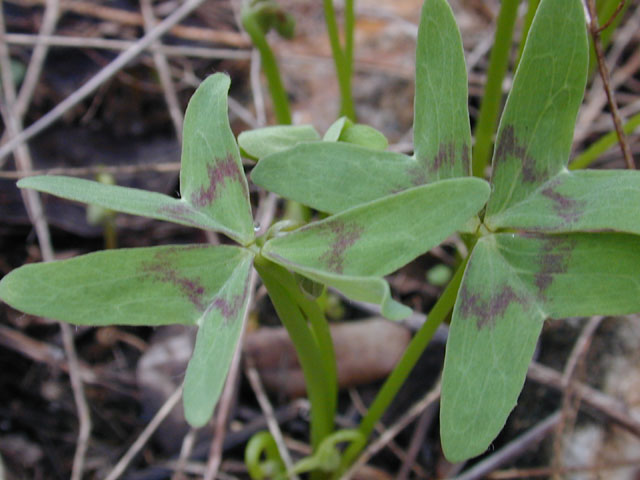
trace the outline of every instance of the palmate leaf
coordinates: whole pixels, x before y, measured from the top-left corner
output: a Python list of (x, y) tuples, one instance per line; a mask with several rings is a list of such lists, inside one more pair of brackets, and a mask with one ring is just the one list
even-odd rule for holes
[(183, 199), (176, 199), (164, 194), (114, 185), (109, 185), (83, 179), (61, 176), (35, 176), (21, 179), (17, 185), (21, 188), (29, 188), (70, 200), (86, 203), (103, 207), (116, 211), (180, 224), (201, 229), (218, 231), (232, 238), (240, 240), (239, 233), (231, 230), (214, 218), (196, 208), (188, 203)]
[(583, 9), (581, 0), (543, 1), (538, 8), (500, 122), (493, 159), (493, 169), (492, 182), (494, 189), (488, 204), (486, 216), (490, 218), (518, 203), (564, 169), (570, 152), (576, 116), (583, 96), (586, 82), (588, 58), (586, 29)]
[(467, 103), (467, 77), (460, 35), (447, 0), (426, 0), (422, 11), (416, 58), (416, 93), (414, 117), (414, 131), (415, 153), (414, 157), (342, 143), (328, 143), (338, 141), (347, 121), (341, 118), (326, 132), (324, 142), (300, 145), (261, 160), (251, 176), (254, 183), (283, 196), (325, 212), (335, 213), (378, 198), (441, 179), (466, 176), (470, 174), (470, 161), (471, 141)]
[(156, 325), (175, 324), (198, 325), (199, 329), (195, 349), (187, 371), (184, 396), (186, 417), (193, 426), (201, 426), (208, 420), (219, 395), (241, 332), (243, 315), (248, 301), (248, 276), (253, 255), (246, 249), (230, 246), (185, 245), (113, 250), (94, 253), (67, 260), (27, 265), (13, 271), (0, 281), (0, 298), (13, 307), (27, 313), (51, 318), (75, 324), (98, 326), (118, 324), (123, 325)]
[(426, 0), (423, 5), (417, 41), (416, 60), (416, 89), (414, 111), (414, 144), (416, 161), (422, 168), (422, 174), (426, 176), (424, 183), (446, 178), (466, 176), (470, 174), (471, 137), (469, 120), (467, 74), (461, 38), (454, 16), (446, 0)]
[(613, 231), (640, 234), (640, 211), (632, 206), (640, 205), (640, 172), (625, 170), (588, 170), (571, 172), (564, 170), (540, 186), (519, 202), (512, 205), (498, 214), (485, 218), (485, 223), (490, 229), (511, 228), (550, 233), (587, 231)]
[(185, 117), (183, 150), (181, 168), (181, 187), (182, 199), (178, 200), (162, 194), (67, 177), (43, 176), (24, 178), (17, 183), (20, 188), (30, 188), (72, 200), (100, 206), (116, 211), (138, 215), (204, 229), (219, 231), (242, 244), (248, 244), (254, 237), (254, 232), (246, 178), (243, 171), (238, 149), (228, 122), (226, 100), (230, 81), (225, 75), (216, 74), (207, 78), (197, 90), (190, 101)]
[(185, 245), (112, 250), (93, 253), (67, 260), (26, 265), (9, 273), (0, 281), (0, 298), (11, 306), (24, 312), (81, 325), (136, 325), (195, 324), (209, 307), (239, 264), (245, 260), (248, 251), (239, 247), (198, 245)]
[(399, 153), (376, 151), (360, 146), (341, 142), (319, 142), (315, 143), (300, 144), (296, 147), (262, 159), (251, 173), (251, 178), (254, 183), (278, 194), (324, 212), (336, 213), (358, 205), (423, 183), (412, 183), (420, 178), (416, 176), (416, 162), (410, 157)]
[(187, 203), (218, 221), (236, 234), (235, 238), (242, 244), (248, 244), (254, 237), (254, 228), (247, 182), (243, 169), (238, 146), (229, 124), (228, 116), (227, 97), (230, 81), (229, 77), (223, 74), (215, 74), (205, 79), (191, 98), (185, 115), (180, 178), (181, 195)]
[(517, 400), (544, 320), (548, 317), (627, 314), (640, 311), (640, 237), (626, 234), (574, 234), (545, 236), (506, 234), (489, 235), (479, 240), (469, 261), (455, 306), (448, 340), (443, 377), (441, 409), (441, 435), (444, 452), (449, 460), (456, 461), (481, 454), (500, 431)]
[[(381, 277), (399, 268), (442, 241), (449, 235), (459, 229), (484, 205), (489, 193), (488, 184), (483, 180), (472, 178), (462, 178), (441, 181), (428, 185), (417, 187), (355, 207), (321, 221), (310, 224), (286, 235), (269, 240), (263, 247), (262, 254), (271, 260), (312, 279), (340, 289), (355, 300), (372, 301), (371, 294), (364, 298), (366, 290), (364, 278), (368, 278), (380, 285)], [(384, 290), (378, 286), (379, 303), (389, 306), (388, 289)]]
[(237, 348), (249, 299), (249, 278), (253, 256), (247, 250), (243, 250), (244, 255), (238, 262), (211, 304), (206, 316), (201, 318), (193, 354), (187, 369), (184, 386), (184, 408), (187, 421), (194, 427), (201, 427), (209, 420), (217, 403), (235, 352)]

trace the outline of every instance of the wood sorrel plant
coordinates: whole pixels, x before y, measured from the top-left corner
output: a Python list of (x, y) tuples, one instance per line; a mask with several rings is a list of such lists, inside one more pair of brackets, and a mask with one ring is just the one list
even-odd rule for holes
[[(635, 171), (569, 171), (566, 167), (572, 143), (573, 128), (586, 83), (588, 54), (584, 13), (581, 0), (542, 0), (531, 28), (498, 129), (493, 158), (491, 194), (482, 213), (462, 230), (472, 249), (369, 410), (359, 429), (366, 439), (438, 325), (452, 306), (453, 310), (443, 374), (440, 419), (443, 452), (453, 462), (481, 454), (501, 430), (520, 393), (544, 319), (601, 314), (615, 315), (640, 312), (640, 173)], [(343, 143), (305, 142), (263, 158), (251, 174), (256, 184), (322, 211), (333, 213), (422, 184), (441, 185), (443, 179), (465, 177), (471, 173), (466, 73), (460, 36), (446, 0), (426, 0), (423, 8), (416, 55), (416, 86), (413, 157)], [(305, 263), (299, 241), (293, 251), (282, 251), (280, 261), (294, 269)], [(341, 459), (345, 469), (364, 445), (354, 441)], [(277, 245), (285, 247), (295, 236), (281, 238)], [(437, 208), (447, 208), (447, 199), (443, 198)], [(285, 180), (296, 174), (296, 182)]]
[[(255, 183), (331, 215), (292, 231), (276, 223), (264, 237), (255, 237), (247, 186), (237, 146), (227, 120), (228, 77), (219, 74), (209, 77), (193, 96), (186, 113), (179, 198), (65, 177), (34, 177), (21, 180), (18, 185), (115, 210), (220, 232), (237, 242), (237, 246), (181, 245), (100, 252), (65, 261), (24, 266), (0, 281), (0, 298), (22, 311), (79, 324), (160, 325), (170, 323), (194, 324), (200, 328), (185, 380), (184, 400), (186, 419), (196, 427), (210, 419), (239, 337), (248, 303), (250, 269), (253, 263), (297, 349), (312, 405), (311, 440), (315, 451), (328, 461), (313, 457), (297, 469), (331, 469), (336, 477), (350, 465), (440, 323), (454, 307), (443, 376), (441, 429), (444, 452), (453, 461), (480, 454), (498, 433), (516, 401), (544, 319), (571, 315), (618, 314), (640, 311), (640, 218), (632, 208), (640, 199), (640, 174), (626, 171), (568, 171), (565, 167), (570, 150), (573, 125), (585, 85), (587, 57), (586, 33), (580, 0), (543, 0), (536, 15), (499, 128), (493, 162), (492, 189), (484, 180), (471, 177), (471, 140), (467, 102), (467, 79), (460, 36), (446, 0), (426, 0), (422, 13), (416, 58), (415, 151), (413, 157), (383, 151), (384, 142), (372, 131), (341, 119), (320, 142), (309, 127), (281, 127), (244, 135), (243, 150), (261, 159), (251, 176)], [(317, 303), (302, 292), (299, 277), (339, 289), (349, 298), (381, 304), (382, 313), (393, 320), (407, 316), (410, 309), (392, 300), (384, 277), (434, 246), (458, 229), (469, 237), (470, 251), (356, 431), (332, 434), (336, 394), (335, 363), (326, 322)], [(352, 443), (336, 464), (332, 442), (345, 439)], [(343, 142), (369, 143), (379, 149)]]
[(250, 271), (253, 264), (260, 275), (278, 312), (296, 347), (305, 377), (312, 406), (312, 443), (315, 448), (332, 432), (337, 389), (334, 358), (328, 327), (318, 304), (305, 296), (292, 272), (310, 280), (337, 288), (351, 299), (379, 303), (386, 317), (397, 319), (407, 316), (411, 310), (391, 299), (388, 283), (382, 278), (436, 245), (467, 222), (482, 206), (490, 193), (486, 181), (473, 178), (461, 178), (420, 186), (363, 204), (290, 232), (276, 223), (265, 236), (256, 239), (247, 183), (238, 149), (227, 119), (228, 76), (217, 74), (206, 79), (192, 97), (185, 116), (180, 183), (181, 198), (68, 177), (44, 176), (25, 178), (17, 185), (114, 210), (222, 233), (237, 242), (238, 246), (182, 245), (103, 251), (64, 261), (23, 266), (4, 277), (0, 283), (0, 299), (24, 312), (84, 325), (159, 325), (177, 323), (199, 326), (195, 347), (186, 374), (184, 385), (185, 418), (195, 427), (207, 423), (219, 396), (240, 334), (248, 304)]

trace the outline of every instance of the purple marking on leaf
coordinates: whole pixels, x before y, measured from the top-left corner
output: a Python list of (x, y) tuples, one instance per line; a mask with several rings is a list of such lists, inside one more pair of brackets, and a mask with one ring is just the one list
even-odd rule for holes
[(463, 170), (465, 175), (469, 175), (471, 172), (471, 158), (469, 148), (469, 146), (465, 143), (464, 145), (463, 143), (462, 154), (462, 160)]
[(572, 252), (575, 247), (575, 240), (563, 238), (551, 237), (545, 238), (541, 251), (542, 255), (539, 262), (541, 266), (539, 272), (535, 274), (534, 281), (536, 286), (541, 297), (544, 297), (545, 292), (553, 281), (553, 275), (557, 274), (566, 273)]
[(547, 176), (546, 172), (539, 173), (536, 169), (535, 159), (530, 156), (527, 152), (526, 145), (519, 143), (515, 135), (515, 131), (513, 125), (506, 125), (498, 136), (495, 154), (495, 161), (496, 165), (503, 162), (507, 161), (508, 157), (514, 157), (521, 162), (522, 174), (522, 180), (526, 183), (537, 183), (545, 179)]
[(175, 257), (177, 253), (187, 251), (196, 248), (203, 248), (207, 246), (193, 245), (182, 247), (172, 247), (164, 248), (155, 253), (154, 258), (148, 262), (144, 262), (141, 266), (142, 271), (150, 275), (153, 280), (174, 285), (200, 312), (206, 310), (206, 305), (202, 298), (206, 292), (206, 288), (202, 285), (199, 277), (191, 278), (180, 275), (176, 268), (175, 261)]
[(199, 191), (192, 194), (190, 200), (193, 205), (197, 207), (203, 207), (211, 205), (217, 198), (220, 192), (219, 187), (228, 181), (240, 183), (245, 194), (248, 195), (244, 174), (232, 154), (228, 154), (224, 159), (217, 159), (207, 166), (207, 173), (209, 184), (207, 187), (201, 187)]
[(574, 199), (560, 193), (555, 189), (561, 182), (560, 178), (556, 178), (547, 185), (541, 192), (544, 196), (550, 199), (553, 203), (553, 208), (556, 214), (564, 220), (568, 225), (578, 221), (584, 212), (585, 202)]
[(241, 308), (244, 304), (248, 294), (249, 282), (248, 275), (245, 282), (244, 288), (242, 293), (233, 295), (231, 301), (224, 298), (219, 297), (214, 300), (213, 305), (221, 314), (224, 319), (224, 323), (226, 324), (236, 318)]
[(185, 204), (174, 204), (162, 206), (158, 210), (159, 215), (165, 215), (173, 220), (177, 222), (185, 223), (196, 226), (201, 226), (199, 223), (194, 221), (191, 217), (194, 213), (192, 208)]
[[(425, 157), (417, 160), (418, 165), (409, 168), (408, 173), (414, 186), (418, 186), (423, 185), (429, 182), (433, 175), (444, 169), (451, 171), (455, 167), (456, 157), (456, 146), (454, 142), (449, 142), (440, 144), (437, 154), (433, 157), (432, 161)], [(468, 147), (464, 145), (461, 159), (464, 167), (465, 161), (469, 163), (469, 156)]]
[(459, 294), (460, 302), (459, 306), (461, 314), (465, 317), (475, 317), (477, 328), (480, 330), (486, 327), (492, 328), (495, 324), (496, 317), (502, 316), (505, 312), (509, 305), (515, 302), (523, 305), (527, 305), (527, 300), (523, 297), (519, 295), (508, 285), (499, 286), (499, 291), (490, 295), (488, 299), (484, 299), (480, 294), (470, 292), (464, 283), (460, 289)]
[(348, 224), (340, 220), (334, 220), (325, 224), (328, 231), (332, 233), (334, 237), (328, 251), (320, 256), (319, 260), (325, 264), (329, 270), (338, 273), (343, 273), (344, 265), (344, 255), (347, 249), (353, 245), (360, 237), (364, 231), (363, 227), (353, 223)]

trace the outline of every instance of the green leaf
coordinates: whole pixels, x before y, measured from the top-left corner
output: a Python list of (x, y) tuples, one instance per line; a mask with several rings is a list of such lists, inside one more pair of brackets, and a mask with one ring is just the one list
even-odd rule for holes
[(431, 181), (447, 178), (470, 175), (471, 136), (469, 123), (467, 75), (461, 39), (453, 14), (446, 0), (426, 0), (423, 5), (417, 43), (416, 60), (416, 90), (414, 112), (414, 134), (415, 156), (420, 166), (421, 174)]
[(502, 428), (519, 395), (545, 316), (531, 301), (528, 289), (513, 278), (509, 267), (496, 251), (495, 238), (491, 236), (479, 239), (471, 255), (455, 305), (447, 343), (443, 374), (440, 419), (441, 440), (444, 453), (449, 461), (457, 462), (483, 453)]
[(339, 140), (343, 142), (359, 145), (373, 150), (384, 151), (388, 146), (388, 141), (382, 133), (369, 125), (361, 124), (353, 124), (344, 130)]
[(324, 135), (323, 141), (328, 142), (341, 142), (359, 145), (374, 150), (384, 151), (388, 146), (388, 141), (383, 133), (368, 125), (355, 123), (346, 117), (341, 117), (332, 124)]
[(489, 193), (488, 183), (473, 177), (447, 180), (415, 188), (355, 207), (321, 221), (310, 224), (286, 235), (269, 240), (264, 246), (262, 252), (267, 258), (311, 279), (338, 288), (353, 299), (361, 300), (365, 291), (375, 291), (377, 298), (388, 298), (388, 287), (380, 283), (381, 278), (374, 278), (368, 283), (363, 283), (363, 278), (354, 279), (350, 277), (381, 277), (394, 271), (441, 242), (449, 235), (459, 228), (483, 206)]
[(133, 325), (196, 324), (213, 309), (217, 308), (215, 303), (220, 291), (226, 292), (226, 281), (250, 254), (246, 249), (228, 246), (186, 245), (112, 250), (88, 254), (67, 260), (27, 265), (12, 271), (0, 281), (0, 298), (13, 307), (26, 313), (78, 324), (99, 326), (116, 324)]
[(248, 244), (255, 236), (247, 183), (242, 166), (239, 150), (229, 124), (227, 108), (227, 95), (230, 83), (229, 78), (223, 74), (214, 74), (206, 79), (195, 92), (190, 101), (185, 115), (180, 180), (181, 195), (190, 205), (206, 214), (235, 233), (234, 238), (238, 238), (241, 244)]
[(582, 99), (586, 82), (588, 57), (586, 28), (582, 2), (578, 0), (550, 1), (544, 0), (537, 10), (499, 127), (493, 159), (493, 192), (487, 208), (487, 216), (496, 215), (525, 198), (536, 189), (563, 170), (568, 161), (576, 116)]
[(260, 161), (251, 174), (251, 178), (254, 183), (278, 194), (324, 212), (335, 213), (424, 183), (424, 177), (414, 159), (399, 153), (375, 151), (356, 145), (340, 142), (319, 142), (298, 145), (292, 149), (272, 155)]
[(163, 194), (125, 187), (104, 184), (83, 179), (59, 176), (35, 176), (21, 179), (17, 185), (21, 188), (30, 188), (67, 199), (99, 206), (120, 212), (152, 218), (208, 230), (215, 230), (223, 233), (237, 240), (241, 240), (236, 233), (218, 221), (192, 206), (183, 199), (176, 199)]
[[(211, 304), (206, 315), (201, 318), (193, 354), (187, 368), (184, 386), (184, 407), (186, 420), (194, 427), (200, 427), (208, 422), (221, 393), (229, 369), (242, 332), (243, 322), (249, 299), (249, 279), (252, 260), (252, 256), (248, 251), (244, 251), (244, 256), (238, 260), (233, 270)], [(207, 263), (207, 267), (216, 268)]]
[(640, 311), (640, 237), (626, 234), (575, 234), (546, 236), (499, 234), (484, 237), (479, 240), (470, 258), (454, 309), (444, 365), (441, 407), (441, 435), (444, 452), (450, 461), (459, 461), (483, 453), (502, 428), (509, 413), (516, 404), (544, 319), (574, 316), (627, 314)]
[(25, 178), (18, 182), (20, 188), (31, 188), (72, 200), (83, 202), (122, 212), (163, 220), (204, 229), (216, 230), (245, 245), (254, 239), (253, 221), (249, 202), (247, 181), (243, 171), (238, 148), (228, 122), (226, 101), (230, 78), (219, 73), (207, 78), (196, 91), (190, 101), (185, 117), (181, 171), (180, 175), (182, 199), (178, 200), (162, 194), (66, 177), (44, 176)]
[(325, 142), (338, 142), (343, 131), (348, 124), (348, 123), (352, 123), (346, 116), (342, 116), (335, 121), (327, 130), (324, 135), (322, 140)]
[(552, 233), (586, 231), (596, 232), (609, 230), (621, 232), (640, 234), (640, 212), (635, 206), (640, 204), (640, 172), (625, 170), (588, 170), (569, 172), (564, 170), (517, 203), (495, 215), (485, 218), (485, 223), (490, 229), (511, 228)]
[(238, 137), (238, 143), (240, 147), (248, 157), (257, 160), (261, 159), (269, 155), (289, 149), (300, 143), (306, 142), (319, 141), (320, 137), (318, 133), (312, 125), (301, 125), (297, 126), (287, 125), (278, 125), (242, 132)]
[(640, 312), (640, 236), (617, 233), (585, 233), (547, 236), (502, 234), (495, 236), (496, 248), (522, 283), (528, 285), (532, 298), (535, 297), (547, 316), (558, 319), (569, 316), (620, 315)]

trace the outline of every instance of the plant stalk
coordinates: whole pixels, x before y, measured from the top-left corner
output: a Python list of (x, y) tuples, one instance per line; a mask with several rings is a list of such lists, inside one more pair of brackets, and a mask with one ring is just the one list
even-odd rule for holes
[(288, 125), (292, 123), (292, 119), (288, 96), (284, 88), (275, 56), (267, 41), (264, 33), (257, 23), (253, 12), (248, 11), (242, 15), (242, 20), (243, 26), (249, 35), (254, 45), (260, 53), (263, 71), (267, 79), (268, 86), (272, 100), (277, 123)]
[(341, 97), (341, 105), (340, 116), (345, 116), (355, 122), (356, 118), (354, 103), (352, 98), (351, 81), (353, 54), (354, 10), (354, 0), (345, 0), (345, 48), (343, 51), (340, 41), (333, 0), (323, 0), (323, 3), (326, 23), (337, 75)]
[[(285, 269), (258, 255), (255, 260), (254, 265), (261, 277), (278, 315), (286, 329), (295, 347), (304, 376), (311, 408), (311, 444), (315, 452), (324, 438), (332, 433), (334, 427), (335, 397), (337, 387), (332, 372), (335, 372), (335, 358), (332, 365), (329, 365), (333, 347), (328, 347), (325, 343), (326, 338), (324, 333), (319, 334), (310, 327), (298, 302), (301, 293), (293, 275)], [(309, 306), (305, 304), (305, 309), (309, 310)], [(311, 322), (318, 322), (317, 317)]]
[(365, 446), (369, 437), (382, 416), (404, 383), (438, 328), (453, 308), (462, 279), (467, 262), (468, 257), (460, 265), (442, 295), (429, 313), (426, 321), (412, 339), (402, 357), (382, 387), (359, 426), (358, 430), (362, 435), (363, 440), (359, 442), (353, 442), (346, 450), (342, 458), (340, 469), (333, 478), (337, 480), (354, 461)]

